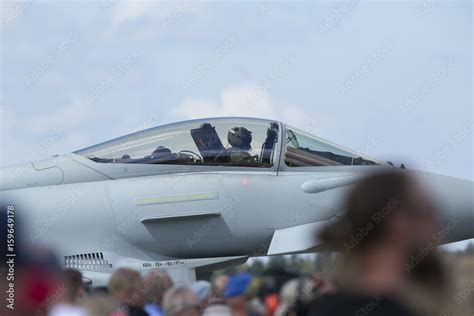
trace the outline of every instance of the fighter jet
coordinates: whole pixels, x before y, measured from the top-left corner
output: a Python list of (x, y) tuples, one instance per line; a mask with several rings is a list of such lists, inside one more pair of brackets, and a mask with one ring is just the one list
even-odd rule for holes
[[(103, 285), (116, 267), (127, 266), (143, 271), (158, 268), (168, 270), (178, 284), (206, 277), (214, 270), (244, 262), (250, 257), (323, 251), (326, 245), (314, 238), (316, 231), (330, 222), (339, 219), (343, 211), (342, 199), (350, 186), (361, 177), (373, 171), (394, 166), (322, 139), (277, 121), (235, 117), (192, 120), (157, 127), (137, 132), (70, 153), (2, 169), (0, 176), (1, 201), (24, 211), (23, 216), (30, 225), (26, 237), (29, 242), (49, 245), (55, 249), (66, 267), (78, 268), (93, 285)], [(438, 199), (444, 226), (443, 243), (473, 238), (473, 182), (435, 174), (416, 172), (424, 182), (431, 187)]]

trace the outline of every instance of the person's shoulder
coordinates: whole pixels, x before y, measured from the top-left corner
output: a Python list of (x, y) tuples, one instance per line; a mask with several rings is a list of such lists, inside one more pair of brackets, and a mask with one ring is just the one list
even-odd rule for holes
[(380, 296), (381, 295), (365, 296), (357, 296), (341, 294), (333, 294), (323, 296), (314, 301), (310, 306), (308, 315), (316, 315), (320, 316), (329, 315), (335, 315), (376, 316), (415, 316), (412, 312), (397, 300), (393, 298)]

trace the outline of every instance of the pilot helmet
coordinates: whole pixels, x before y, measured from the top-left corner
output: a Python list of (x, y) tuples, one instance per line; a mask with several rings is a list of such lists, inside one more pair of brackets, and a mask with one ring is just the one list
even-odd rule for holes
[(153, 152), (151, 156), (155, 158), (161, 158), (166, 157), (171, 155), (172, 153), (170, 149), (163, 146), (158, 146)]
[(252, 132), (248, 130), (244, 127), (234, 127), (228, 132), (228, 136), (227, 136), (229, 144), (233, 147), (248, 150), (252, 147), (250, 144), (252, 140)]

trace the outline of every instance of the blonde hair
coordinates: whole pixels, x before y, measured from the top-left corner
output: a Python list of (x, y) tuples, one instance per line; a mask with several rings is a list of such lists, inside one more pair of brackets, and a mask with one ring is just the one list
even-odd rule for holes
[(112, 275), (111, 279), (109, 280), (108, 287), (109, 292), (113, 297), (123, 298), (123, 296), (128, 294), (133, 288), (136, 280), (141, 278), (140, 274), (136, 271), (128, 268), (118, 268)]

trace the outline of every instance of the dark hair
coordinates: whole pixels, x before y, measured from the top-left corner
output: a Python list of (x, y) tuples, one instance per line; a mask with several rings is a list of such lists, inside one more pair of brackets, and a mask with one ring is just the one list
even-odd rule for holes
[(373, 174), (362, 179), (353, 186), (350, 191), (345, 202), (345, 214), (341, 220), (324, 228), (318, 236), (321, 240), (339, 247), (350, 245), (356, 241), (357, 249), (361, 250), (375, 241), (382, 235), (384, 231), (386, 218), (392, 213), (400, 210), (402, 206), (410, 205), (410, 188), (413, 187), (413, 180), (406, 172), (394, 169)]

